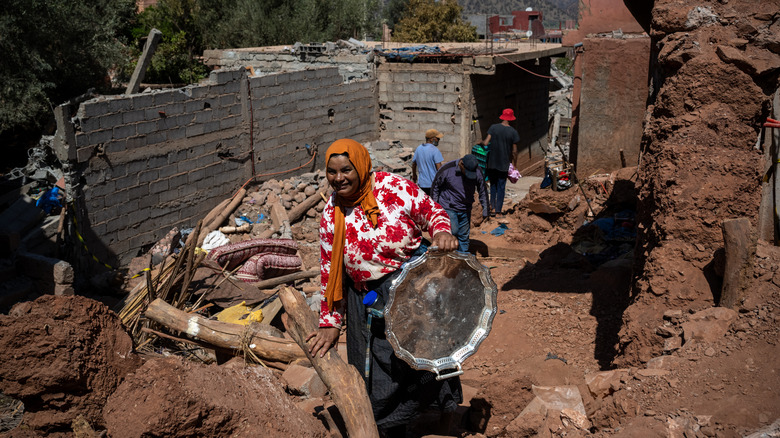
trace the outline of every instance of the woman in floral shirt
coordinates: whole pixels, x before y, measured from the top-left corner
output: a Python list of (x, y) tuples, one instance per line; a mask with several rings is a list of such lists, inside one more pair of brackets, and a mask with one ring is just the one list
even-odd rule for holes
[[(395, 355), (384, 333), (384, 320), (372, 322), (370, 333), (366, 325), (367, 312), (363, 299), (368, 291), (376, 291), (383, 303), (387, 301), (390, 284), (402, 265), (420, 249), (423, 231), (428, 231), (439, 250), (450, 251), (457, 248), (458, 242), (451, 234), (449, 218), (445, 211), (413, 183), (395, 174), (371, 171), (371, 160), (365, 147), (354, 140), (342, 139), (333, 143), (326, 152), (326, 177), (334, 192), (323, 212), (320, 227), (321, 251), (321, 278), (323, 293), (319, 330), (309, 335), (311, 354), (323, 355), (337, 343), (346, 308), (346, 320), (348, 361), (364, 375), (378, 428), (383, 436), (404, 436), (406, 426), (427, 405), (436, 401), (443, 410), (452, 411), (461, 400), (460, 383), (457, 378), (437, 382), (431, 372), (414, 370)], [(363, 374), (366, 365), (366, 348), (370, 340), (369, 376)]]

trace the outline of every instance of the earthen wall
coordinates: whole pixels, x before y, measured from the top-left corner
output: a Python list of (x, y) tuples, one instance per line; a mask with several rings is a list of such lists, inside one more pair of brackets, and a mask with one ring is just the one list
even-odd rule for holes
[(583, 64), (582, 85), (579, 115), (579, 142), (572, 160), (577, 163), (577, 172), (584, 176), (598, 171), (608, 172), (621, 168), (624, 160), (626, 166), (637, 166), (647, 101), (650, 42), (649, 36), (625, 39), (603, 38), (589, 38), (584, 41), (585, 50), (581, 55)]

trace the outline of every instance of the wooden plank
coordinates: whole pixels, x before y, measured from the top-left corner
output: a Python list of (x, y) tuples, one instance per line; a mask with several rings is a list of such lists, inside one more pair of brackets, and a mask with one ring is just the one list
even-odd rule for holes
[(349, 436), (358, 438), (378, 438), (379, 434), (373, 416), (373, 412), (363, 379), (355, 368), (345, 362), (334, 349), (330, 349), (323, 357), (310, 355), (306, 339), (309, 334), (318, 330), (318, 319), (316, 314), (310, 309), (302, 295), (297, 291), (284, 286), (280, 292), (280, 296), (288, 317), (287, 330), (304, 351), (328, 389), (335, 404), (342, 416)]
[(753, 276), (753, 270), (752, 266), (756, 251), (757, 240), (749, 219), (741, 218), (724, 220), (722, 225), (724, 239), (725, 261), (724, 277), (719, 306), (736, 309), (741, 305), (744, 298), (744, 292), (749, 286)]

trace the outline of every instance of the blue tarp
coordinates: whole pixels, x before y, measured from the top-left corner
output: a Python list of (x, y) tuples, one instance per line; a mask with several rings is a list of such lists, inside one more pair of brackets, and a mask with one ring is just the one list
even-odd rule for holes
[(388, 59), (398, 59), (406, 61), (411, 61), (421, 54), (441, 54), (443, 53), (438, 46), (434, 46), (418, 45), (420, 46), (415, 46), (392, 49), (385, 49), (377, 52), (378, 54), (387, 58)]

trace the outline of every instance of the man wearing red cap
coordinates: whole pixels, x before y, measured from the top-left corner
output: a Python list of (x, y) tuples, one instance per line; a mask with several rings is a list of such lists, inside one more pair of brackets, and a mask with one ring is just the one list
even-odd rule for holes
[(508, 122), (516, 119), (512, 109), (508, 108), (503, 110), (502, 114), (499, 118), (503, 122), (494, 124), (488, 129), (487, 136), (481, 144), (486, 147), (489, 143), (489, 150), (487, 158), (487, 176), (490, 183), (490, 203), (493, 215), (502, 215), (502, 211), (507, 177), (510, 163), (514, 163), (517, 155), (517, 144), (520, 139), (517, 130), (510, 126)]

